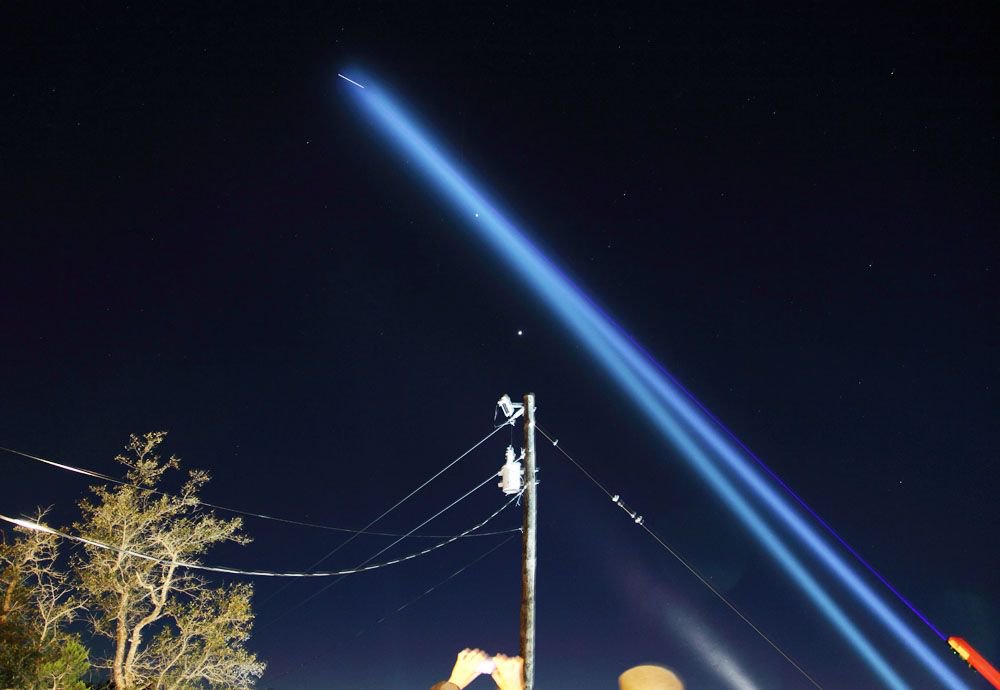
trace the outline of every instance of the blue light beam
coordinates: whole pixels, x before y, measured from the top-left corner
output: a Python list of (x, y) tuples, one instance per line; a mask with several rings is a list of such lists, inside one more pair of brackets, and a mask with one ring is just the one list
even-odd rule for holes
[(892, 689), (908, 687), (747, 501), (713, 463), (691, 433), (706, 444), (813, 550), (922, 662), (950, 688), (966, 688), (887, 606), (876, 596), (760, 476), (692, 403), (688, 393), (675, 384), (660, 366), (640, 348), (551, 262), (448, 160), (443, 152), (379, 86), (366, 78), (366, 90), (350, 90), (395, 148), (441, 193), (573, 332), (669, 441), (681, 450), (684, 457), (718, 494), (881, 679)]

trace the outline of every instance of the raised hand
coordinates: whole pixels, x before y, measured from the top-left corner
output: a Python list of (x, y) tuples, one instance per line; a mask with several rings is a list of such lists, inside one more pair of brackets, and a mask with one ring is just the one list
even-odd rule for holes
[(508, 657), (504, 655), (497, 655), (493, 658), (495, 665), (495, 669), (491, 675), (500, 690), (524, 690), (523, 665), (523, 660), (520, 656), (514, 657)]
[(449, 681), (462, 690), (480, 674), (483, 667), (484, 662), (488, 661), (490, 657), (487, 653), (479, 649), (469, 649), (467, 648), (458, 653), (456, 662), (451, 674)]

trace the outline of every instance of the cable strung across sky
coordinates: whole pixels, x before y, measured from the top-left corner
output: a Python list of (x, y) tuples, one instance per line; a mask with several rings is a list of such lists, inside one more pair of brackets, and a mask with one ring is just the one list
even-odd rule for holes
[[(297, 526), (357, 535), (361, 535), (398, 538), (405, 535), (399, 533), (340, 527), (259, 513), (198, 500), (197, 505), (245, 516)], [(173, 494), (152, 488), (137, 485), (116, 477), (92, 470), (58, 462), (11, 448), (0, 447), (0, 451), (15, 455), (73, 473), (94, 478), (121, 486), (128, 486), (140, 491), (163, 496), (173, 496)], [(514, 528), (509, 530), (478, 532), (464, 536), (471, 537), (484, 537), (519, 532), (521, 528)], [(447, 539), (454, 535), (409, 533), (404, 536), (408, 538), (433, 539)], [(472, 449), (476, 448), (498, 431), (497, 427), (496, 429), (474, 445)], [(459, 459), (465, 457), (471, 450), (463, 454)], [(449, 468), (457, 460), (448, 465)]]
[[(0, 514), (0, 520), (25, 529), (53, 535), (65, 540), (71, 541), (157, 563), (176, 566), (187, 569), (252, 577), (311, 578), (324, 578), (350, 575), (375, 570), (405, 562), (428, 554), (478, 530), (496, 517), (520, 497), (514, 496), (502, 505), (488, 517), (459, 534), (419, 551), (379, 563), (362, 564), (353, 568), (330, 571), (319, 571), (287, 572), (268, 570), (251, 570), (222, 566), (213, 566), (189, 561), (171, 560), (148, 554), (126, 549), (100, 541), (62, 531), (29, 519), (15, 518)], [(495, 477), (491, 476), (486, 481), (491, 482)]]
[(626, 513), (631, 520), (649, 535), (668, 553), (674, 558), (717, 598), (722, 602), (815, 687), (822, 689), (818, 682), (811, 676), (775, 642), (755, 624), (731, 601), (674, 548), (661, 539), (646, 523), (643, 517), (627, 507), (618, 494), (613, 494), (570, 454), (547, 432), (539, 426), (536, 431), (551, 443), (553, 447), (587, 477), (594, 485), (608, 496), (616, 506)]
[[(765, 504), (869, 610), (946, 688), (968, 688), (851, 567), (763, 476), (725, 429), (554, 264), (548, 260), (478, 187), (375, 81), (353, 73), (345, 89), (379, 130), (429, 184), (443, 194), (469, 226), (494, 249), (578, 339), (650, 421), (724, 501), (887, 687), (903, 690), (909, 686), (786, 545), (744, 493), (746, 489)], [(743, 484), (738, 484), (725, 472), (729, 471)]]

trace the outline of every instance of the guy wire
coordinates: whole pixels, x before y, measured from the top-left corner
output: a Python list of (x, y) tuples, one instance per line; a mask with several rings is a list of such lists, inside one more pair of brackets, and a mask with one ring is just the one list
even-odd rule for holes
[(745, 615), (724, 595), (704, 577), (685, 559), (673, 548), (668, 545), (654, 532), (645, 523), (641, 516), (637, 516), (635, 512), (628, 509), (618, 495), (610, 492), (589, 472), (563, 448), (558, 445), (559, 441), (551, 436), (543, 429), (536, 425), (538, 432), (548, 440), (556, 450), (566, 458), (603, 492), (666, 551), (680, 563), (760, 637), (777, 652), (816, 688), (822, 690), (822, 686)]

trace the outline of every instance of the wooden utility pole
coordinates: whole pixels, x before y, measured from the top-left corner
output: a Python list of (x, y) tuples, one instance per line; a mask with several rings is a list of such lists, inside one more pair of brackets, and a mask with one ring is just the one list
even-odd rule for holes
[(523, 505), (522, 580), (522, 593), (520, 619), (520, 654), (524, 661), (524, 690), (533, 690), (535, 659), (535, 601), (536, 557), (536, 526), (537, 520), (536, 483), (535, 418), (535, 398), (533, 393), (528, 393), (523, 397), (524, 413), (524, 447), (525, 455)]

